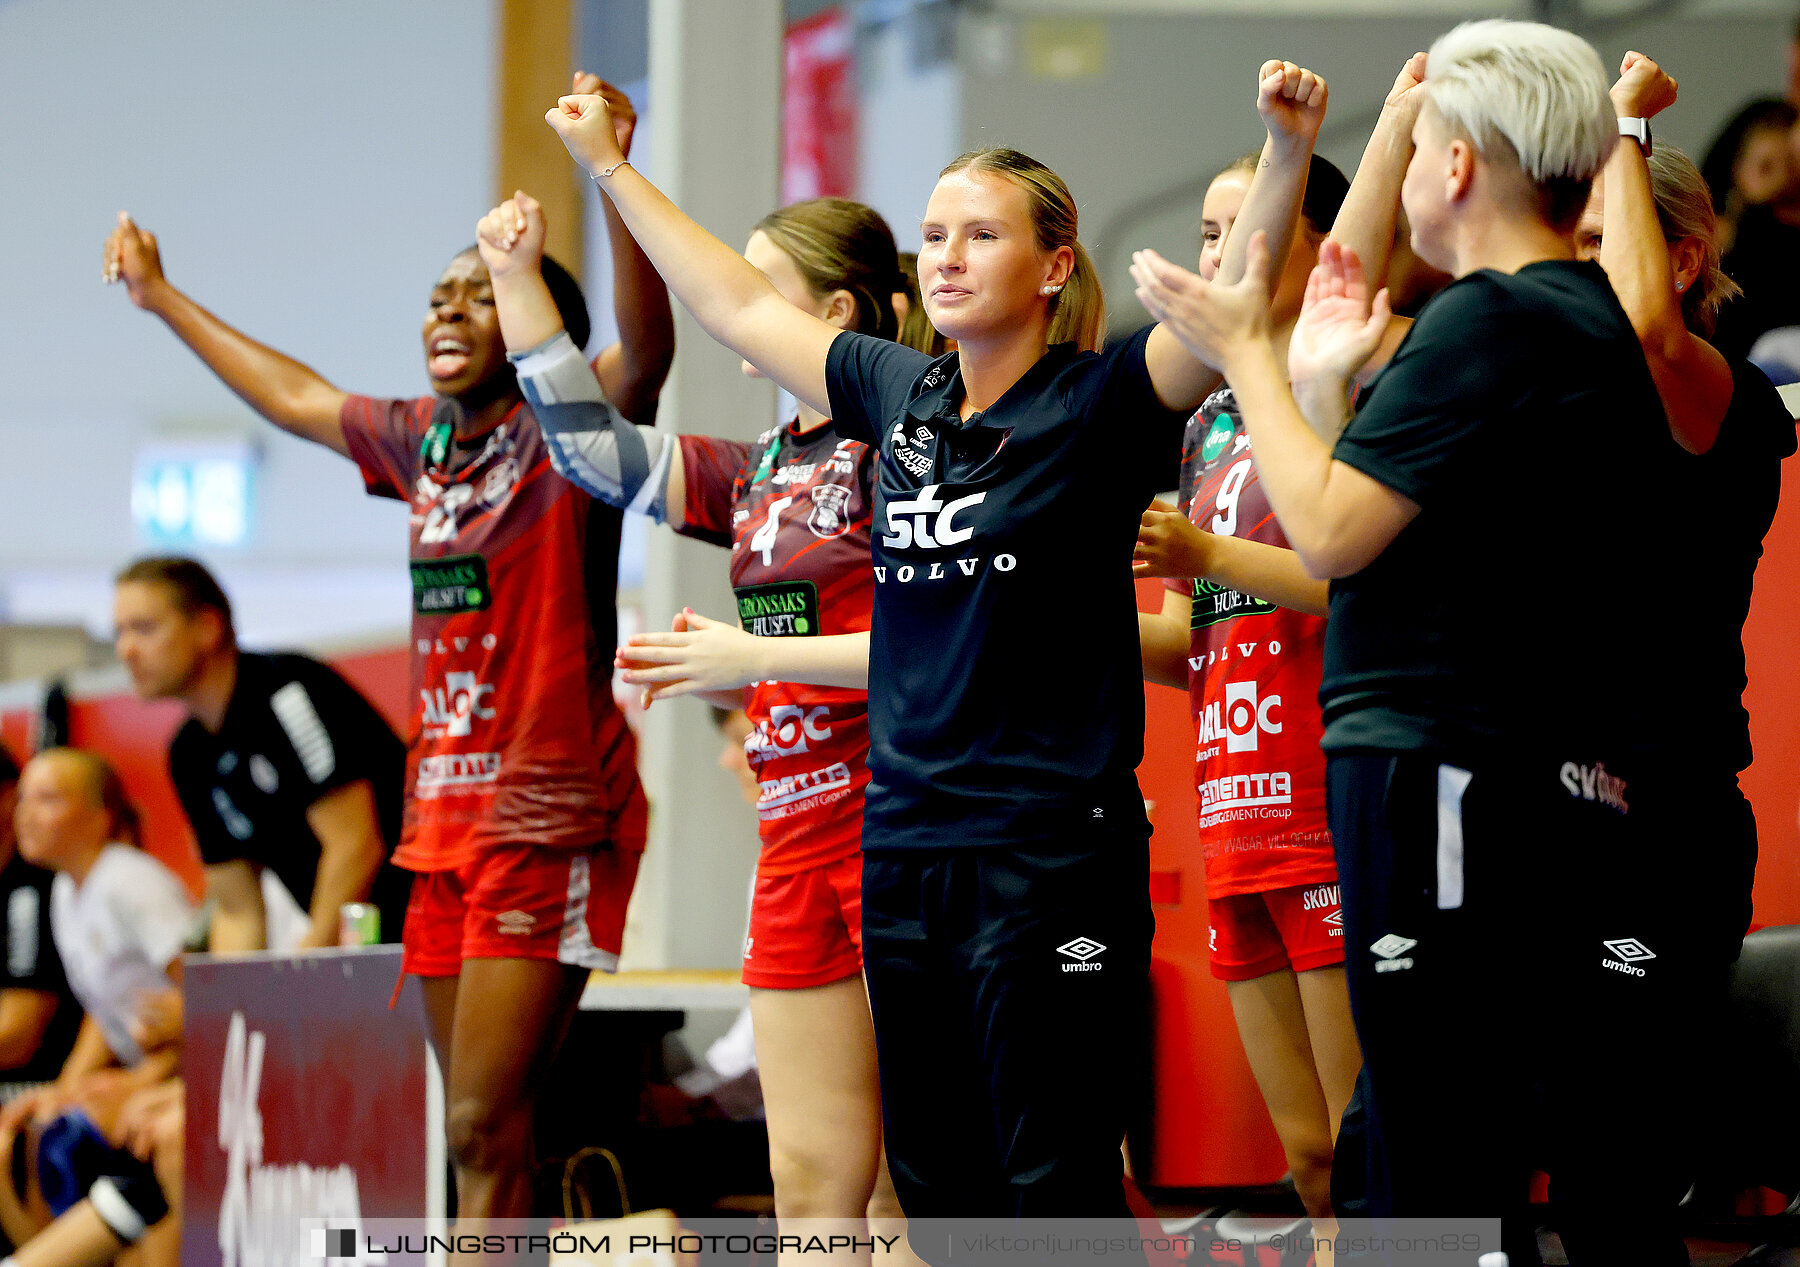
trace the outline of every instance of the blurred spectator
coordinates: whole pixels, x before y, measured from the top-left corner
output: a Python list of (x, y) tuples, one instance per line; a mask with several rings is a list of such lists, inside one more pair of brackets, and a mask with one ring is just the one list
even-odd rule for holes
[(24, 858), (57, 871), (51, 890), (51, 924), (71, 987), (88, 1014), (56, 1082), (13, 1100), (0, 1114), (0, 1157), (9, 1156), (17, 1134), (29, 1128), (36, 1133), (26, 1193), (13, 1191), (10, 1168), (0, 1167), (0, 1223), (17, 1245), (80, 1199), (98, 1177), (129, 1174), (134, 1167), (106, 1143), (131, 1095), (168, 1080), (179, 1066), (180, 1043), (170, 1041), (167, 996), (179, 982), (179, 960), (196, 922), (182, 883), (164, 865), (137, 847), (138, 817), (116, 773), (100, 756), (79, 749), (57, 748), (36, 755), (20, 776), (16, 818), (19, 849)]
[(1787, 87), (1786, 98), (1790, 104), (1800, 109), (1800, 17), (1797, 17), (1791, 33), (1787, 53)]
[[(138, 847), (138, 818), (115, 771), (97, 754), (64, 747), (37, 754), (21, 775), (16, 819), (19, 848), (25, 859), (56, 871), (51, 894), (51, 928), (73, 991), (88, 1014), (61, 1080), (115, 1063), (138, 1067), (147, 1055), (134, 1033), (143, 1005), (179, 983), (179, 957), (195, 925), (195, 914), (181, 881), (162, 863)], [(164, 1074), (172, 1072), (176, 1061), (168, 1059)], [(142, 1079), (145, 1084), (163, 1080), (161, 1075)]]
[(1761, 97), (1745, 104), (1720, 132), (1707, 151), (1700, 169), (1712, 195), (1719, 226), (1716, 238), (1721, 249), (1728, 251), (1733, 243), (1737, 220), (1747, 208), (1766, 205), (1783, 193), (1790, 181), (1794, 160), (1790, 150), (1790, 138), (1797, 116), (1796, 108), (1786, 101)]
[(1739, 216), (1731, 249), (1724, 255), (1724, 271), (1743, 288), (1743, 296), (1725, 305), (1721, 312), (1712, 344), (1728, 357), (1748, 358), (1755, 342), (1768, 331), (1800, 325), (1800, 166), (1792, 152), (1792, 143), (1800, 133), (1790, 129), (1786, 182), (1772, 198), (1762, 204), (1746, 206)]
[(117, 1142), (140, 1163), (129, 1174), (96, 1179), (85, 1199), (77, 1203), (3, 1262), (0, 1267), (98, 1267), (115, 1262), (126, 1248), (140, 1244), (137, 1267), (178, 1267), (185, 1116), (184, 1086), (179, 1078), (135, 1094), (122, 1111)]
[(50, 928), (51, 873), (22, 859), (13, 820), (18, 799), (19, 768), (4, 748), (0, 746), (0, 1082), (21, 1083), (45, 1082), (55, 1078), (69, 1053), (81, 1020), (81, 1010), (71, 994)]
[(714, 706), (711, 710), (714, 723), (721, 735), (722, 745), (718, 760), (719, 767), (734, 776), (742, 798), (754, 809), (760, 798), (759, 783), (747, 759), (745, 741), (754, 728), (743, 709), (727, 709)]
[[(411, 877), (390, 862), (400, 834), (406, 747), (372, 705), (333, 669), (305, 656), (242, 653), (237, 646), (228, 598), (202, 565), (185, 558), (144, 558), (121, 571), (115, 589), (116, 650), (141, 698), (180, 700), (189, 715), (169, 749), (170, 773), (206, 864), (207, 894), (215, 906), (209, 944), (214, 952), (338, 945), (340, 907), (347, 902), (373, 902), (380, 910), (382, 940), (399, 941)], [(271, 874), (309, 916), (297, 939), (281, 939), (271, 907), (287, 906), (287, 897), (267, 883)]]
[(1786, 326), (1767, 331), (1755, 340), (1747, 358), (1778, 387), (1800, 382), (1800, 327)]

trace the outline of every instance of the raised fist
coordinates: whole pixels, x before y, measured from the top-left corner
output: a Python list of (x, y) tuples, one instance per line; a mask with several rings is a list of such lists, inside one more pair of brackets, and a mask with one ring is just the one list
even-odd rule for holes
[(523, 191), (516, 191), (514, 197), (505, 201), (482, 217), (477, 226), (477, 248), (492, 277), (520, 270), (540, 268), (545, 244), (545, 219), (541, 204)]
[(1271, 60), (1263, 64), (1258, 73), (1257, 111), (1269, 133), (1274, 136), (1310, 141), (1316, 138), (1324, 117), (1328, 92), (1326, 82), (1314, 72), (1285, 61)]
[(1416, 112), (1423, 100), (1423, 96), (1416, 91), (1426, 78), (1427, 70), (1427, 53), (1417, 52), (1409, 58), (1398, 74), (1384, 102), (1386, 108), (1408, 108)]
[(615, 136), (622, 157), (629, 157), (638, 116), (628, 97), (618, 88), (590, 73), (577, 71), (574, 76), (571, 95), (598, 95), (604, 98), (612, 118)]
[(116, 225), (106, 239), (102, 279), (108, 284), (124, 282), (131, 301), (141, 309), (149, 309), (154, 297), (154, 290), (165, 281), (155, 235), (138, 227), (125, 211), (119, 211)]
[(565, 96), (546, 115), (546, 121), (558, 134), (571, 156), (593, 176), (625, 160), (606, 96), (597, 93)]
[(1620, 118), (1650, 118), (1674, 103), (1677, 97), (1678, 85), (1658, 64), (1643, 54), (1633, 51), (1627, 53), (1621, 64), (1620, 77), (1611, 89), (1611, 96), (1616, 110)]

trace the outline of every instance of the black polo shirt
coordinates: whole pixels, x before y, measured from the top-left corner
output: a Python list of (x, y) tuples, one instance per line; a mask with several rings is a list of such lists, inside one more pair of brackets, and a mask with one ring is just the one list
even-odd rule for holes
[(889, 341), (846, 333), (831, 344), (826, 376), (833, 418), (842, 435), (873, 443), (879, 450), (872, 557), (876, 581), (870, 663), (871, 779), (866, 799), (864, 849), (1030, 843), (1079, 850), (1082, 833), (1144, 820), (1134, 772), (1142, 755), (1143, 699), (1131, 559), (1139, 518), (1151, 495), (1176, 481), (1186, 414), (1168, 411), (1157, 401), (1144, 361), (1147, 329), (1097, 355), (1054, 346), (989, 409), (964, 421), (957, 416), (964, 391), (955, 353), (934, 360)]
[(1658, 608), (1680, 545), (1705, 526), (1670, 523), (1681, 451), (1672, 439), (1637, 337), (1597, 263), (1543, 260), (1510, 275), (1482, 270), (1453, 282), (1429, 302), (1340, 439), (1333, 456), (1418, 503), (1421, 512), (1366, 569), (1332, 583), (1322, 688), (1326, 750), (1560, 751), (1666, 733), (1668, 699), (1654, 688), (1669, 647), (1667, 618)]
[[(190, 718), (175, 735), (169, 755), (171, 777), (198, 842), (201, 858), (208, 866), (241, 859), (273, 871), (303, 909), (310, 909), (322, 846), (306, 821), (307, 811), (324, 796), (357, 781), (368, 779), (374, 793), (381, 831), (389, 857), (399, 838), (405, 778), (405, 746), (377, 710), (332, 668), (302, 655), (239, 653), (236, 684), (218, 733)], [(382, 907), (382, 939), (398, 941), (409, 878), (386, 862), (370, 899)]]
[(1691, 693), (1685, 723), (1706, 740), (1696, 750), (1704, 758), (1718, 758), (1723, 771), (1734, 775), (1752, 762), (1748, 715), (1741, 700), (1748, 681), (1741, 633), (1749, 611), (1756, 567), (1777, 508), (1781, 482), (1780, 462), (1796, 452), (1796, 423), (1768, 378), (1749, 361), (1732, 358), (1733, 392), (1715, 443), (1706, 453), (1690, 459), (1692, 484), (1675, 518), (1696, 514), (1687, 542), (1698, 557), (1683, 573), (1706, 576), (1707, 584), (1680, 610), (1683, 671)]
[(37, 1047), (22, 1065), (0, 1069), (0, 1082), (38, 1082), (56, 1079), (73, 1045), (83, 1014), (70, 989), (51, 930), (50, 897), (52, 873), (27, 862), (15, 853), (0, 868), (0, 989), (26, 989), (50, 995), (56, 999), (56, 1010)]

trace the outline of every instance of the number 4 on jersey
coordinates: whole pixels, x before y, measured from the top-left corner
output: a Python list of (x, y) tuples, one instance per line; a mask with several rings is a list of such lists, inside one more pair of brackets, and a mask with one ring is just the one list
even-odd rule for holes
[(780, 515), (795, 499), (791, 496), (784, 496), (769, 503), (766, 519), (749, 540), (749, 547), (752, 552), (761, 552), (763, 566), (772, 567), (772, 554), (778, 537)]

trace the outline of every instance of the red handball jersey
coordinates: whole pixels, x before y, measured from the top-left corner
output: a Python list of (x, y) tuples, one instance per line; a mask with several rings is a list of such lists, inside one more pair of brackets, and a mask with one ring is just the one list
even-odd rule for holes
[[(1325, 761), (1320, 745), (1322, 726), (1319, 699), (1325, 619), (1280, 607), (1206, 581), (1171, 580), (1168, 588), (1191, 593), (1190, 698), (1197, 729), (1196, 781), (1207, 890), (1212, 897), (1335, 881), (1336, 872), (1325, 807)], [(1288, 543), (1268, 504), (1229, 388), (1222, 388), (1207, 399), (1187, 425), (1181, 471), (1180, 508), (1203, 530), (1287, 548)]]
[[(804, 637), (860, 632), (870, 629), (873, 591), (870, 557), (874, 451), (865, 443), (841, 438), (830, 422), (801, 435), (790, 426), (771, 430), (749, 444), (691, 435), (680, 436), (686, 479), (686, 518), (678, 532), (731, 548), (730, 574), (743, 627), (754, 635)], [(758, 682), (752, 689), (746, 711), (754, 729), (745, 741), (748, 760), (759, 782), (760, 875), (788, 875), (841, 859), (860, 849), (869, 739), (866, 692), (782, 682)]]
[(572, 849), (612, 840), (620, 849), (642, 850), (647, 806), (636, 774), (634, 738), (612, 700), (611, 679), (616, 630), (614, 610), (620, 513), (595, 501), (555, 472), (536, 420), (523, 403), (473, 447), (454, 443), (448, 413), (434, 421), (435, 398), (399, 400), (351, 396), (340, 413), (344, 436), (371, 494), (409, 501), (413, 599), (411, 677), (416, 703), (409, 734), (406, 813), (396, 863), (419, 872), (461, 867), (482, 847), (505, 843)]

